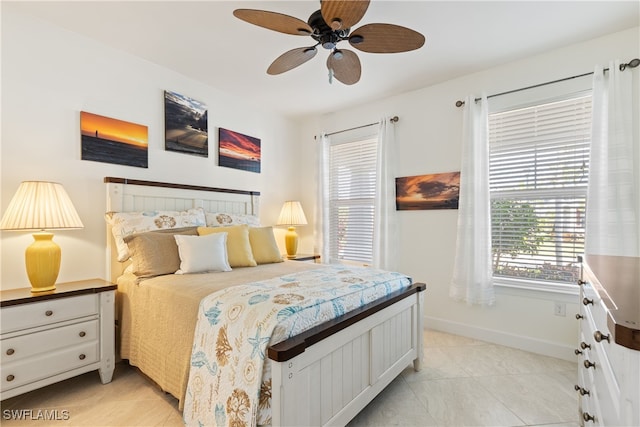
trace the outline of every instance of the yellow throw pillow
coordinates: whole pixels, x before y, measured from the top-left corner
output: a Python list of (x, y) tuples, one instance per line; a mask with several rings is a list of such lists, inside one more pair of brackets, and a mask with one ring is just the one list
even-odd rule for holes
[(266, 264), (270, 263), (283, 262), (281, 254), (276, 242), (272, 226), (266, 227), (249, 227), (249, 238), (254, 259), (256, 260), (257, 264)]
[(232, 268), (241, 267), (253, 267), (257, 265), (256, 260), (254, 259), (249, 239), (249, 226), (243, 225), (220, 227), (198, 227), (198, 234), (202, 236), (214, 233), (224, 232), (228, 233), (227, 240), (227, 251), (229, 264)]

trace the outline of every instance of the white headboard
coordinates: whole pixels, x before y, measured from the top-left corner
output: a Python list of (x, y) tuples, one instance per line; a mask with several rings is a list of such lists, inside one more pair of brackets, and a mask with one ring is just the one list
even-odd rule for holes
[[(179, 184), (111, 177), (105, 177), (104, 181), (107, 187), (107, 212), (134, 212), (154, 210), (183, 210), (200, 207), (207, 212), (223, 212), (228, 213), (258, 215), (259, 211), (259, 192)], [(109, 280), (114, 281), (121, 273), (126, 265), (117, 261), (115, 247), (110, 226), (107, 224), (107, 272), (110, 276)]]

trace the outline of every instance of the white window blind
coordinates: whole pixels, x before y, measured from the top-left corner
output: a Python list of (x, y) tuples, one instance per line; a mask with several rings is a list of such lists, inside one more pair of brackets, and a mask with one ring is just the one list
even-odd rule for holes
[(376, 191), (376, 166), (377, 138), (330, 145), (330, 169), (329, 174), (330, 190), (330, 254), (332, 259), (370, 264), (373, 258), (374, 203)]
[(489, 118), (491, 212), (492, 222), (492, 249), (494, 277), (517, 278), (538, 281), (569, 282), (575, 283), (579, 276), (579, 268), (575, 258), (584, 252), (585, 212), (591, 131), (591, 94), (493, 114)]

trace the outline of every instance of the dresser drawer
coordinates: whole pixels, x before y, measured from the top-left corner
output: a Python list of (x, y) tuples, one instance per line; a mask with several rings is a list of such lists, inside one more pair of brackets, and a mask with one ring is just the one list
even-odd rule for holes
[(2, 376), (1, 389), (3, 392), (26, 384), (64, 372), (72, 370), (98, 361), (99, 349), (99, 341), (94, 341), (88, 343), (49, 353), (19, 360), (2, 365)]
[(21, 335), (6, 339), (0, 341), (1, 354), (0, 358), (2, 365), (24, 359), (38, 354), (51, 352), (59, 349), (66, 348), (96, 340), (99, 338), (99, 320), (90, 320), (92, 321), (78, 323), (58, 328), (45, 330), (35, 333)]
[(98, 296), (94, 294), (66, 298), (52, 299), (39, 302), (19, 305), (7, 307), (3, 307), (0, 313), (1, 318), (0, 333), (6, 333), (39, 326), (46, 325), (58, 322), (82, 317), (98, 313)]

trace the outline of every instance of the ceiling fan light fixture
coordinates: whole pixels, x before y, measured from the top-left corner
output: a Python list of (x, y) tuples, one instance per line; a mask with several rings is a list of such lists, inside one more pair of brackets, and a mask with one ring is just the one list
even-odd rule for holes
[(316, 48), (314, 47), (309, 47), (304, 50), (303, 53), (308, 56), (312, 56), (315, 55), (316, 51)]
[(362, 43), (364, 41), (364, 37), (356, 34), (349, 37), (349, 42), (353, 45)]
[(339, 18), (333, 18), (330, 25), (333, 30), (338, 30), (342, 28), (342, 20)]
[(342, 59), (344, 55), (343, 54), (341, 50), (336, 49), (332, 54), (335, 59), (338, 60)]

